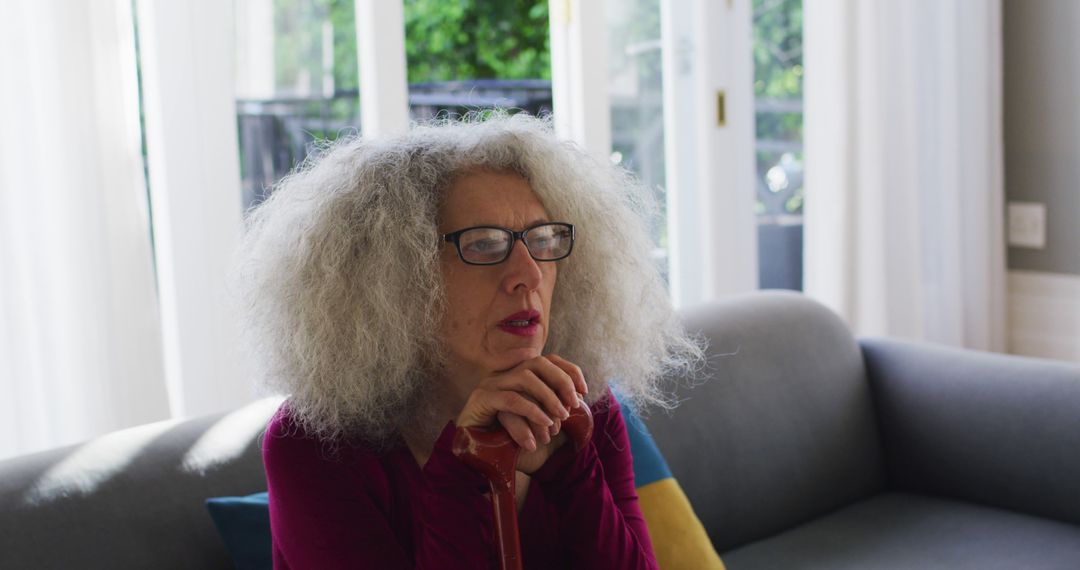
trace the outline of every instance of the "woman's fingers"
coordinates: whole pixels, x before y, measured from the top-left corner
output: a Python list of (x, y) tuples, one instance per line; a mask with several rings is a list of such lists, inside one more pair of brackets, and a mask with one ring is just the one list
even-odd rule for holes
[(551, 439), (546, 426), (539, 426), (527, 421), (521, 416), (507, 412), (500, 412), (497, 417), (499, 422), (511, 437), (520, 447), (529, 451), (535, 451), (539, 445), (547, 445)]
[(529, 368), (542, 378), (548, 386), (558, 394), (560, 400), (568, 410), (579, 405), (575, 383), (572, 377), (562, 368), (546, 357), (539, 357), (529, 361)]
[(563, 419), (569, 416), (569, 411), (564, 405), (559, 396), (532, 369), (525, 369), (507, 379), (502, 388), (515, 390), (521, 392), (542, 405), (552, 419)]
[(569, 375), (573, 381), (576, 388), (577, 392), (583, 395), (588, 393), (588, 386), (586, 382), (582, 371), (577, 365), (555, 354), (550, 354), (545, 357)]
[[(538, 442), (545, 445), (550, 443), (551, 439), (558, 431), (552, 432), (562, 422), (557, 418), (552, 418), (545, 416), (545, 420), (542, 424), (522, 418), (531, 430), (534, 438)], [(508, 411), (499, 415), (500, 420), (506, 415), (510, 415)], [(534, 401), (531, 397), (527, 395), (522, 395), (526, 400)]]
[(511, 371), (485, 379), (470, 396), (458, 418), (457, 426), (489, 426), (498, 419), (510, 415), (518, 415), (522, 421), (508, 420), (519, 433), (515, 439), (524, 448), (528, 447), (521, 428), (532, 433), (532, 439), (545, 444), (561, 430), (561, 421), (569, 417), (569, 410), (580, 405), (579, 394), (587, 392), (587, 386), (580, 368), (557, 355), (548, 355), (534, 358), (524, 362)]
[(455, 423), (459, 427), (480, 426), (485, 427), (490, 426), (500, 412), (509, 412), (526, 418), (530, 421), (545, 427), (552, 425), (553, 421), (547, 415), (534, 401), (515, 391), (492, 388), (474, 390)]
[(538, 425), (546, 427), (553, 424), (553, 420), (532, 400), (517, 392), (511, 391), (500, 391), (495, 393), (496, 403), (496, 408), (501, 412), (509, 412), (521, 416)]

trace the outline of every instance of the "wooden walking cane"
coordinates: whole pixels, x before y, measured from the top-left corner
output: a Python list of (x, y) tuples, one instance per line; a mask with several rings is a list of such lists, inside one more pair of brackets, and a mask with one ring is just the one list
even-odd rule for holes
[[(520, 449), (502, 426), (492, 430), (473, 427), (458, 427), (451, 447), (454, 455), (487, 477), (490, 484), (496, 534), (502, 570), (522, 570), (521, 551), (516, 509), (516, 464)], [(593, 421), (589, 406), (582, 401), (580, 407), (569, 409), (570, 415), (561, 425), (574, 445), (576, 452), (583, 448), (592, 435)]]

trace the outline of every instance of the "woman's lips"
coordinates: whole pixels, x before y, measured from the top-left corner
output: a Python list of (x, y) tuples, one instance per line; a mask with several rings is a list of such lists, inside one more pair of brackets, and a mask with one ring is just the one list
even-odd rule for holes
[(504, 332), (520, 336), (533, 336), (539, 331), (539, 321), (541, 314), (535, 310), (524, 310), (508, 316), (498, 323), (497, 327)]

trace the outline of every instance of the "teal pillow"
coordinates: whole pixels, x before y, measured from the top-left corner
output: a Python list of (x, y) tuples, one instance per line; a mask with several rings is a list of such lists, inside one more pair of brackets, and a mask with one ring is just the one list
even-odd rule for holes
[(243, 497), (219, 497), (206, 500), (206, 505), (215, 524), (238, 570), (272, 570), (272, 549), (270, 523), (268, 505), (268, 493), (263, 492)]
[(639, 488), (658, 481), (672, 477), (671, 471), (651, 435), (631, 404), (615, 393), (616, 398), (622, 409), (622, 414), (626, 427), (632, 455), (635, 480), (635, 487)]

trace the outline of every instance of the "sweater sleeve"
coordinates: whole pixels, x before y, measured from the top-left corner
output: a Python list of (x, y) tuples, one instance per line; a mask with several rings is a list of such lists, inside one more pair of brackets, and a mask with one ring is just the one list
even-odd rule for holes
[(392, 523), (393, 500), (388, 476), (374, 452), (349, 450), (346, 457), (327, 458), (319, 441), (295, 435), (282, 427), (280, 417), (274, 417), (263, 443), (264, 464), (267, 474), (274, 566), (279, 569), (379, 568), (384, 569), (429, 568), (492, 568), (494, 562), (491, 507), (480, 491), (487, 489), (485, 479), (452, 456), (450, 448), (454, 427), (451, 422), (443, 431), (423, 472), (427, 486), (413, 490), (412, 500), (421, 502), (412, 511), (420, 516), (411, 553), (399, 540)]
[(594, 415), (594, 435), (580, 452), (575, 452), (571, 444), (562, 445), (533, 475), (533, 480), (539, 482), (546, 496), (557, 507), (560, 523), (560, 541), (569, 551), (568, 568), (601, 568), (656, 569), (657, 565), (644, 518), (641, 513), (635, 489), (632, 460), (626, 428), (618, 403), (609, 391), (610, 407), (605, 412)]

